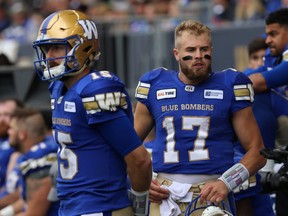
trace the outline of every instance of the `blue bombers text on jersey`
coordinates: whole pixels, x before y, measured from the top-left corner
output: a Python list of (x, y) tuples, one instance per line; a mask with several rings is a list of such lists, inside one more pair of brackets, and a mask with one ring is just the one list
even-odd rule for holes
[(156, 138), (153, 143), (153, 150), (152, 152), (154, 172), (162, 172), (174, 174), (221, 174), (234, 164), (233, 157), (233, 144), (236, 138), (234, 132), (231, 120), (233, 113), (250, 106), (253, 100), (254, 93), (249, 79), (243, 74), (234, 70), (229, 69), (219, 72), (212, 73), (208, 80), (198, 85), (186, 85), (179, 80), (177, 71), (173, 71), (162, 68), (158, 68), (147, 73), (141, 77), (136, 90), (136, 99), (146, 105), (155, 120), (156, 128)]

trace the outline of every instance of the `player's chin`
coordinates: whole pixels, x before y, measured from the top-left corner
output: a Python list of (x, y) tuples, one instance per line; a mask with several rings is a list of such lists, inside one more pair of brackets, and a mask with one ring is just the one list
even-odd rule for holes
[(277, 49), (273, 47), (269, 47), (270, 51), (270, 54), (273, 56), (278, 55), (277, 50)]

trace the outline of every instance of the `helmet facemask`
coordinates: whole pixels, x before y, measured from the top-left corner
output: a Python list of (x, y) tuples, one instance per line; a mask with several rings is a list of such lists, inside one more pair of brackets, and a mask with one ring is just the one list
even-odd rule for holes
[[(34, 43), (33, 47), (35, 48), (37, 57), (38, 59), (34, 63), (36, 70), (42, 80), (53, 80), (58, 79), (63, 76), (68, 75), (81, 69), (77, 60), (74, 54), (77, 49), (80, 45), (81, 41), (78, 36), (74, 36), (70, 38), (48, 40), (42, 40), (38, 43)], [(46, 58), (46, 54), (49, 50), (51, 46), (62, 46), (62, 45), (66, 47), (65, 55), (55, 58)], [(77, 41), (72, 49), (69, 42), (73, 37), (73, 41)], [(61, 64), (54, 63), (61, 58)]]

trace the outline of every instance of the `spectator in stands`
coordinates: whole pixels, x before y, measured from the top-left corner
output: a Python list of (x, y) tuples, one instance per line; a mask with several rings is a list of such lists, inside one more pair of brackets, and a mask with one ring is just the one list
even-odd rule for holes
[(216, 25), (220, 25), (233, 21), (234, 17), (234, 1), (232, 0), (213, 0), (212, 5), (212, 18), (211, 22)]
[(29, 35), (33, 34), (33, 31), (29, 31), (27, 27), (28, 27), (28, 25), (29, 13), (28, 8), (24, 2), (14, 2), (9, 9), (10, 14), (11, 18), (11, 25), (8, 27), (3, 31), (2, 30), (1, 37), (4, 39), (12, 39), (17, 41), (20, 43), (30, 42), (28, 39)]
[(131, 21), (130, 26), (130, 30), (134, 32), (147, 32), (151, 31), (154, 27), (154, 26), (153, 22), (156, 15), (154, 6), (151, 0), (130, 0), (131, 4), (131, 13), (130, 13), (133, 19)]
[(8, 10), (7, 7), (7, 3), (3, 2), (1, 2), (0, 5), (0, 32), (1, 32), (10, 25), (11, 21), (11, 20), (7, 11)]
[(281, 8), (281, 1), (283, 0), (262, 0), (264, 6), (266, 11), (266, 15), (270, 14), (270, 13), (275, 11)]
[(264, 18), (265, 10), (260, 0), (236, 0), (235, 9), (235, 14), (234, 21), (239, 22), (248, 21), (252, 21), (259, 20)]

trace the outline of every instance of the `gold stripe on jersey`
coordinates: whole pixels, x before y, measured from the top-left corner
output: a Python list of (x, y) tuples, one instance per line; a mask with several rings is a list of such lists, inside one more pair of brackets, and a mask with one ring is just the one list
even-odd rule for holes
[(288, 51), (285, 51), (283, 54), (283, 61), (288, 61)]
[(150, 84), (148, 83), (139, 82), (137, 87), (136, 90), (135, 96), (136, 98), (140, 98), (147, 99), (148, 97), (149, 90), (150, 88)]
[(238, 89), (234, 90), (234, 93), (236, 97), (246, 96), (250, 95), (249, 90), (247, 89)]
[(83, 104), (85, 108), (87, 111), (90, 110), (95, 110), (99, 109), (98, 103), (95, 101), (91, 102), (84, 102)]
[(235, 99), (236, 101), (247, 100), (253, 102), (254, 100), (254, 92), (251, 84), (244, 84), (240, 85), (234, 85), (234, 91)]
[(94, 110), (97, 112), (97, 110), (100, 110), (99, 106), (100, 105), (96, 102), (94, 97), (86, 97), (88, 98), (84, 98), (82, 99), (83, 105), (87, 112)]
[(123, 94), (120, 100), (120, 106), (124, 108), (127, 108), (128, 106), (127, 101), (125, 95), (123, 98)]
[(98, 103), (95, 99), (94, 97), (90, 97), (88, 98), (82, 98), (83, 105), (86, 110), (87, 114), (94, 114), (96, 113), (101, 112), (101, 111), (100, 107)]

